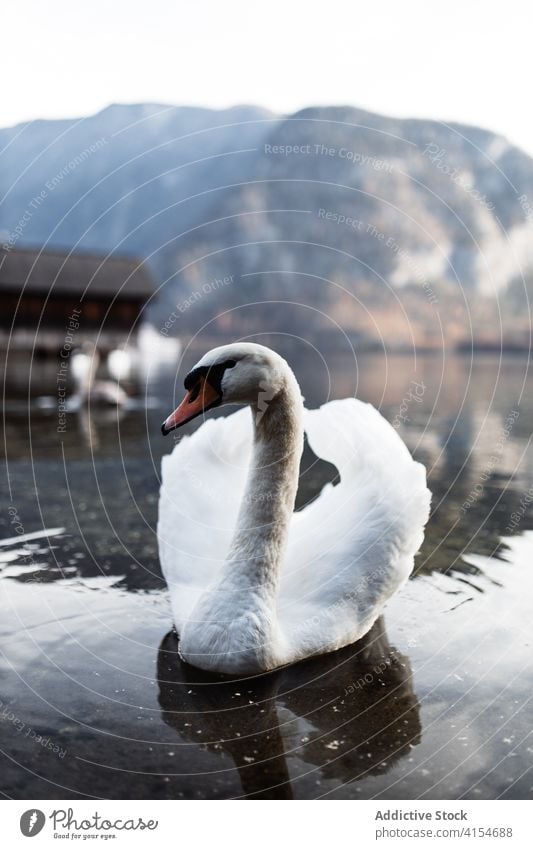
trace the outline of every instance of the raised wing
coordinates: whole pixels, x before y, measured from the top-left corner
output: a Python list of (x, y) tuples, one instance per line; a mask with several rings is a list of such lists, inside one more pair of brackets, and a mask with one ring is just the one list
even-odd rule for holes
[(302, 641), (302, 653), (313, 651), (314, 644), (338, 647), (358, 638), (378, 616), (385, 602), (411, 573), (414, 555), (423, 540), (423, 529), (428, 517), (430, 498), (423, 466), (415, 462), (397, 433), (374, 407), (354, 399), (330, 402), (317, 410), (305, 411), (304, 425), (310, 445), (316, 455), (334, 464), (340, 473), (340, 484), (326, 486), (318, 498), (294, 517), (280, 591), (278, 613), (283, 631), (290, 641)]

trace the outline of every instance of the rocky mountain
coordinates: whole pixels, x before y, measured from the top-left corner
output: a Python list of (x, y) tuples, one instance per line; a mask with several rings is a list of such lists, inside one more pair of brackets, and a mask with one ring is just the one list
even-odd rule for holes
[(153, 105), (112, 106), (92, 117), (66, 121), (36, 121), (0, 132), (0, 233), (7, 246), (34, 244), (139, 255), (150, 264), (160, 287), (148, 310), (149, 318), (165, 333), (193, 334), (201, 330), (217, 335), (263, 332), (342, 334), (374, 345), (384, 339), (389, 347), (468, 345), (470, 341), (491, 346), (526, 344), (529, 326), (528, 293), (533, 265), (533, 160), (501, 137), (479, 128), (421, 120), (392, 119), (348, 107), (311, 108), (284, 118), (254, 107), (238, 107), (224, 111)]

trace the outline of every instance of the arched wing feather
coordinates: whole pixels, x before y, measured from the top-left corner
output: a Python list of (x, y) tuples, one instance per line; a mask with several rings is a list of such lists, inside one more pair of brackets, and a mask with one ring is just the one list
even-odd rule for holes
[(388, 598), (406, 580), (412, 569), (414, 556), (423, 539), (423, 529), (428, 517), (430, 498), (423, 465), (415, 462), (395, 430), (373, 406), (354, 399), (329, 402), (319, 409), (305, 412), (304, 425), (310, 445), (316, 455), (334, 464), (340, 473), (340, 484), (326, 486), (318, 498), (294, 517), (279, 597), (278, 613), (283, 631), (291, 643), (300, 642), (302, 657), (323, 645), (323, 651), (341, 647), (360, 637), (376, 619)]

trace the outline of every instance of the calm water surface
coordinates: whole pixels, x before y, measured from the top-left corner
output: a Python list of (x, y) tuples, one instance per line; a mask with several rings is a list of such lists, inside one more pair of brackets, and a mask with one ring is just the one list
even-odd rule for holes
[[(6, 404), (7, 462), (0, 523), (1, 646), (0, 732), (2, 756), (1, 791), (13, 798), (217, 798), (249, 796), (291, 798), (523, 798), (533, 796), (532, 669), (533, 527), (533, 387), (526, 359), (514, 358), (421, 357), (368, 355), (357, 359), (296, 353), (292, 360), (309, 406), (354, 393), (374, 403), (396, 424), (415, 457), (427, 465), (434, 509), (412, 579), (363, 641), (340, 652), (258, 678), (235, 682), (210, 677), (179, 662), (170, 609), (158, 562), (155, 530), (161, 455), (173, 446), (161, 437), (159, 427), (181, 385), (152, 386), (148, 410), (142, 402), (121, 413), (97, 410), (68, 414), (65, 432), (58, 434), (54, 401), (14, 399)], [(303, 506), (336, 471), (305, 453), (298, 504)]]

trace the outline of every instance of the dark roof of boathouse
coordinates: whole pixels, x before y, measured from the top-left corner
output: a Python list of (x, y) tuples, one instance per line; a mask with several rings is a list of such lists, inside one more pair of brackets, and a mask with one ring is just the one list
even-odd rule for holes
[(8, 249), (0, 247), (0, 292), (20, 292), (24, 288), (24, 294), (72, 295), (101, 298), (145, 299), (154, 293), (154, 284), (146, 265), (140, 260), (129, 257), (107, 257), (91, 253), (19, 248)]

